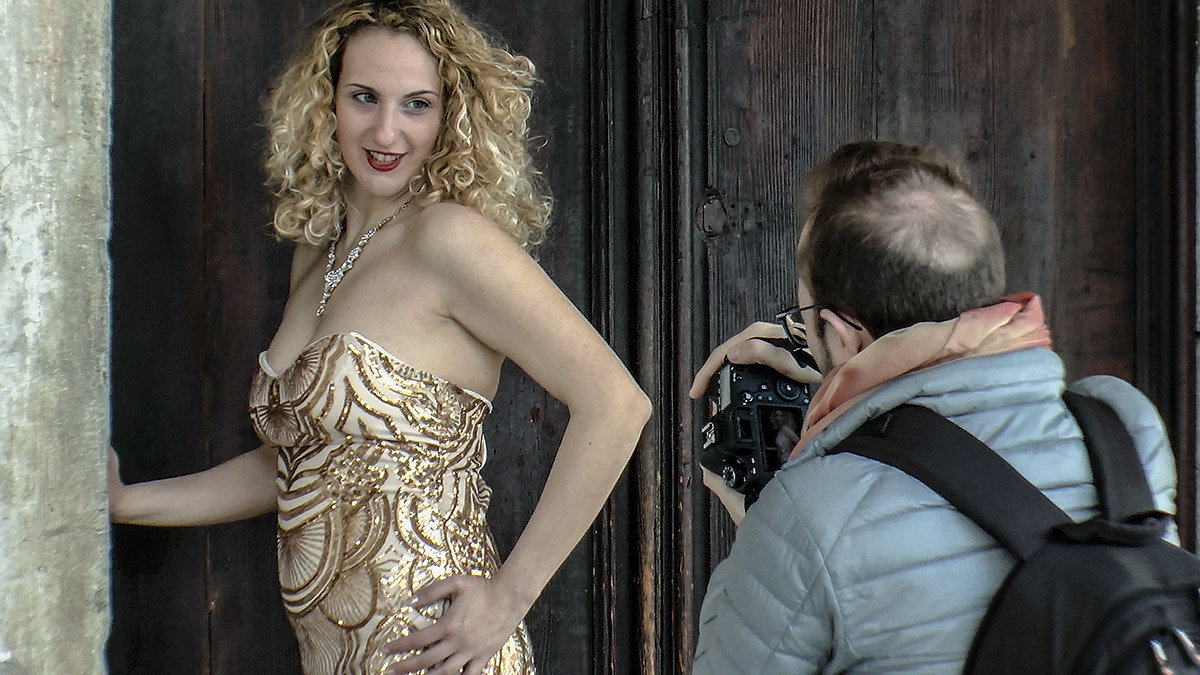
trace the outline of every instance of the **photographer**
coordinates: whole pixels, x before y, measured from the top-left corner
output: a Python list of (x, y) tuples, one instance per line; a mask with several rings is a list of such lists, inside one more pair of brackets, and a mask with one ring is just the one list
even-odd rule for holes
[[(824, 454), (869, 419), (906, 402), (926, 407), (960, 425), (1000, 454), (1074, 519), (1095, 514), (1097, 497), (1079, 427), (1063, 402), (1064, 368), (1052, 346), (1039, 299), (1030, 293), (1005, 296), (1004, 258), (997, 227), (953, 167), (929, 149), (868, 140), (840, 147), (805, 178), (808, 215), (796, 252), (798, 308), (784, 314), (783, 323), (755, 323), (717, 348), (697, 374), (690, 395), (701, 398), (724, 363), (761, 363), (802, 382), (816, 380), (787, 350), (758, 338), (806, 337), (823, 380), (811, 399), (795, 447), (747, 513), (743, 495), (706, 470), (705, 481), (740, 525), (730, 556), (714, 570), (701, 612), (694, 673), (770, 673), (857, 672), (958, 673), (989, 601), (1015, 562), (1010, 554), (923, 484), (896, 469), (853, 454)], [(1133, 436), (1159, 509), (1174, 514), (1175, 465), (1158, 413), (1140, 392), (1116, 378), (1098, 375), (1070, 386), (1110, 404)]]

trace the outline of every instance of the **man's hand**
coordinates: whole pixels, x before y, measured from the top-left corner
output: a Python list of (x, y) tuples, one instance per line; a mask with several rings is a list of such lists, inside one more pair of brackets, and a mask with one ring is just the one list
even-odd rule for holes
[[(769, 367), (783, 375), (799, 382), (812, 383), (821, 381), (821, 374), (814, 369), (802, 367), (788, 350), (765, 341), (765, 339), (786, 339), (783, 326), (777, 323), (765, 322), (755, 322), (717, 347), (698, 371), (689, 390), (690, 398), (697, 399), (703, 397), (713, 376), (726, 362), (741, 364), (758, 363)], [(735, 524), (739, 524), (745, 515), (745, 496), (725, 484), (720, 476), (707, 469), (703, 469), (703, 484), (715, 494), (729, 513)], [(798, 430), (783, 426), (777, 435), (776, 443), (796, 443)]]
[(788, 350), (768, 343), (762, 339), (785, 339), (784, 329), (780, 324), (769, 322), (755, 322), (717, 347), (697, 372), (688, 394), (693, 400), (703, 397), (710, 380), (726, 361), (739, 364), (758, 363), (769, 367), (783, 375), (799, 382), (813, 383), (821, 381), (821, 374), (814, 369), (802, 367)]
[(431, 626), (417, 630), (387, 645), (384, 651), (394, 654), (420, 650), (419, 654), (406, 657), (384, 671), (389, 674), (424, 672), (428, 675), (446, 675), (451, 674), (478, 675), (512, 635), (528, 608), (508, 597), (493, 580), (467, 575), (458, 575), (432, 583), (420, 589), (412, 603), (414, 607), (423, 607), (448, 600), (449, 604), (440, 618)]
[(735, 525), (739, 525), (746, 513), (745, 496), (727, 485), (719, 475), (708, 469), (702, 467), (704, 485), (716, 495), (729, 514)]

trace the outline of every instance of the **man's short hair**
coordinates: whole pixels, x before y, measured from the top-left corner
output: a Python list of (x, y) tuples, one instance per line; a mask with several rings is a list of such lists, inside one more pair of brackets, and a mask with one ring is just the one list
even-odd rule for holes
[(808, 174), (803, 191), (809, 214), (797, 253), (797, 273), (807, 280), (815, 302), (856, 318), (874, 338), (920, 322), (949, 320), (968, 310), (997, 302), (1005, 289), (1005, 261), (998, 230), (990, 215), (975, 199), (959, 172), (935, 151), (922, 147), (877, 141), (863, 141), (842, 146)]

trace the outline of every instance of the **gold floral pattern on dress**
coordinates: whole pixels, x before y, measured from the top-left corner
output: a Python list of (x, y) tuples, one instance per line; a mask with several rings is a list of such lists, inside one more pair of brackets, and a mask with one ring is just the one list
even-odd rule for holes
[[(274, 373), (264, 359), (251, 387), (250, 414), (261, 440), (278, 447), (278, 557), (281, 594), (298, 641), (306, 675), (380, 673), (393, 659), (380, 651), (388, 641), (430, 624), (440, 615), (441, 607), (414, 609), (406, 604), (418, 587), (453, 574), (493, 575), (500, 563), (485, 519), (490, 493), (479, 473), (487, 455), (481, 427), (491, 405), (486, 399), (430, 374), (414, 369), (357, 333), (339, 333), (312, 342), (285, 371)], [(522, 624), (484, 671), (490, 675), (534, 673), (529, 638)]]

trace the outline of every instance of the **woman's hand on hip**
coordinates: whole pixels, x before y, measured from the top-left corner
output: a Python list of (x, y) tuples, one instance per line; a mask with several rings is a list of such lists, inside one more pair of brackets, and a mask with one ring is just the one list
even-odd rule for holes
[(441, 617), (431, 626), (417, 630), (386, 645), (385, 652), (392, 654), (421, 651), (404, 658), (384, 671), (389, 674), (412, 673), (425, 669), (426, 675), (444, 675), (449, 674), (478, 675), (512, 635), (529, 607), (488, 578), (465, 575), (457, 575), (430, 584), (420, 589), (412, 601), (413, 607), (423, 607), (446, 601), (450, 602)]

